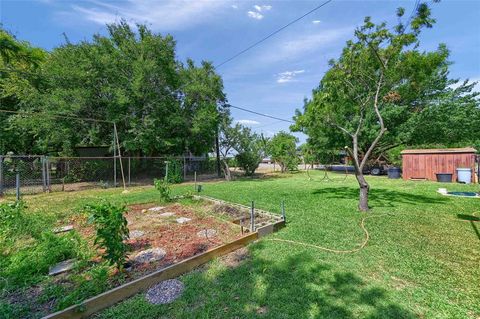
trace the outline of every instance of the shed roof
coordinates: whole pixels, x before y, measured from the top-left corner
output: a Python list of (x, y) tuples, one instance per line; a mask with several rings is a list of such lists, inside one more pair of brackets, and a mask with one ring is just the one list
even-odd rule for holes
[(456, 153), (475, 153), (478, 151), (477, 150), (471, 147), (468, 147), (464, 148), (458, 148), (438, 149), (415, 149), (404, 150), (400, 153), (402, 154), (435, 154)]

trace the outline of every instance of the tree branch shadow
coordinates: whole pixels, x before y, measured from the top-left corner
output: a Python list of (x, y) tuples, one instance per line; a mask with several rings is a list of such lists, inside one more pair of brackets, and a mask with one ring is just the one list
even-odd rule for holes
[(182, 297), (170, 305), (150, 305), (141, 294), (108, 310), (97, 318), (150, 318), (154, 317), (207, 318), (335, 318), (343, 319), (360, 317), (374, 319), (408, 319), (419, 318), (416, 314), (392, 300), (389, 292), (384, 288), (368, 282), (351, 271), (342, 271), (332, 265), (314, 258), (308, 250), (271, 260), (263, 257), (265, 242), (259, 242), (249, 248), (253, 257), (248, 258), (235, 268), (230, 268), (217, 263), (208, 266), (200, 271), (194, 271), (182, 279), (186, 286)]
[[(370, 189), (369, 198), (370, 207), (394, 207), (398, 204), (417, 205), (422, 203), (435, 204), (443, 204), (449, 201), (449, 199), (433, 196), (428, 196), (390, 190), (379, 188)], [(352, 187), (328, 187), (324, 188), (320, 188), (313, 191), (313, 194), (322, 196), (329, 199), (358, 199), (359, 195), (359, 189)]]

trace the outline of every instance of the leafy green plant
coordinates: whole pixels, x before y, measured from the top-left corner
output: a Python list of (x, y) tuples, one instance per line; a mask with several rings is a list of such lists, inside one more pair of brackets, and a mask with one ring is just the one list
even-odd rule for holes
[(116, 206), (107, 202), (101, 202), (103, 203), (88, 205), (85, 207), (86, 211), (90, 213), (89, 222), (94, 224), (96, 229), (96, 237), (94, 242), (96, 246), (105, 249), (104, 257), (108, 260), (111, 265), (116, 265), (117, 268), (121, 269), (125, 261), (127, 249), (127, 245), (124, 243), (124, 239), (128, 238), (129, 232), (127, 225), (127, 221), (124, 215), (127, 209), (123, 206)]
[(167, 202), (171, 201), (172, 199), (171, 194), (171, 190), (168, 181), (161, 179), (154, 179), (154, 183), (155, 189), (157, 189), (159, 191), (161, 200)]
[(181, 161), (174, 159), (169, 159), (168, 162), (168, 170), (166, 178), (167, 182), (172, 183), (181, 183), (183, 180), (183, 164)]

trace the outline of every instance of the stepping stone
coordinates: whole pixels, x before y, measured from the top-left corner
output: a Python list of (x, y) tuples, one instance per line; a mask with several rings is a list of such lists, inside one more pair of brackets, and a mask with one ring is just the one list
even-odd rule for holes
[(208, 238), (215, 237), (217, 235), (217, 231), (214, 229), (205, 229), (198, 232), (197, 231), (197, 236), (203, 238)]
[(161, 260), (166, 256), (166, 251), (160, 248), (152, 248), (140, 252), (133, 258), (133, 262), (137, 264), (140, 264), (153, 262)]
[(176, 219), (177, 223), (183, 224), (186, 223), (191, 220), (191, 218), (181, 217)]
[(162, 211), (165, 207), (157, 206), (155, 207), (149, 208), (148, 211), (154, 212), (158, 212)]
[(74, 267), (76, 260), (77, 259), (70, 259), (61, 262), (49, 268), (49, 275), (52, 276), (53, 276), (66, 272), (70, 270)]
[(58, 227), (54, 228), (53, 231), (55, 233), (61, 233), (70, 231), (74, 229), (74, 226), (72, 225), (65, 225), (67, 226)]
[(164, 217), (170, 217), (175, 215), (175, 213), (171, 212), (167, 212), (159, 214), (159, 216)]
[(129, 238), (131, 239), (135, 239), (141, 237), (145, 235), (145, 232), (143, 231), (137, 230), (133, 230), (129, 232)]
[(184, 290), (184, 284), (180, 281), (176, 279), (170, 279), (161, 282), (148, 290), (145, 297), (152, 304), (166, 304), (170, 303), (174, 301), (181, 296)]

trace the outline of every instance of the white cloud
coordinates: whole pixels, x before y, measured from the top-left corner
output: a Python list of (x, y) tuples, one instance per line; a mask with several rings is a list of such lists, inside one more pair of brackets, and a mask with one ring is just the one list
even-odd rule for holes
[(354, 26), (346, 27), (334, 29), (326, 29), (309, 33), (300, 34), (294, 37), (288, 35), (288, 41), (286, 36), (279, 39), (265, 50), (263, 54), (257, 55), (257, 62), (263, 64), (281, 62), (291, 60), (296, 60), (300, 57), (314, 53), (318, 54), (327, 50), (339, 44), (343, 45), (343, 41), (347, 40), (349, 36), (353, 34)]
[(249, 11), (248, 10), (247, 15), (251, 18), (259, 20), (263, 19), (264, 16), (260, 13), (255, 11)]
[(238, 5), (234, 4), (230, 6), (234, 9), (238, 9)]
[(291, 82), (295, 80), (296, 75), (301, 74), (305, 72), (305, 70), (296, 70), (292, 71), (288, 71), (282, 72), (277, 74), (277, 83), (284, 83)]
[(252, 7), (256, 10), (254, 11), (249, 11), (248, 10), (247, 15), (251, 18), (259, 20), (263, 19), (264, 15), (260, 13), (266, 11), (273, 9), (272, 8), (272, 6), (268, 5), (255, 5)]
[(242, 119), (243, 120), (238, 120), (235, 122), (243, 125), (258, 125), (261, 123), (259, 122), (254, 120)]
[(322, 22), (319, 20), (313, 20), (312, 23), (314, 24), (318, 24)]
[(212, 17), (218, 14), (219, 10), (226, 7), (224, 2), (218, 1), (210, 1), (206, 0), (202, 1), (174, 0), (157, 1), (143, 0), (131, 0), (120, 2), (111, 2), (104, 0), (94, 0), (71, 5), (71, 11), (60, 12), (59, 15), (66, 19), (79, 18), (102, 25), (109, 23), (115, 22), (121, 19), (125, 19), (130, 23), (145, 23), (155, 30), (172, 30), (183, 29), (207, 21), (211, 21)]

